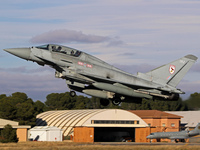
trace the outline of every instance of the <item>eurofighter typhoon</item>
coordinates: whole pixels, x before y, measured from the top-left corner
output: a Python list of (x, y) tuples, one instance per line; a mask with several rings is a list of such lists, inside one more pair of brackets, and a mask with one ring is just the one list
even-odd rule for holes
[(176, 87), (180, 81), (188, 71), (198, 58), (193, 55), (187, 55), (179, 59), (167, 64), (150, 71), (146, 73), (137, 73), (137, 75), (133, 75), (116, 68), (113, 66), (93, 56), (78, 50), (68, 47), (59, 45), (51, 44), (46, 45), (39, 46), (28, 48), (19, 48), (3, 49), (10, 53), (23, 59), (35, 62), (43, 66), (48, 65), (55, 69), (55, 77), (65, 79), (67, 84), (70, 89), (70, 94), (72, 97), (76, 95), (76, 91), (87, 94), (92, 96), (101, 98), (100, 103), (105, 106), (107, 106), (111, 100), (114, 105), (118, 105), (122, 102), (137, 102), (142, 100), (143, 98), (148, 99), (173, 100), (179, 100), (179, 94), (183, 94), (185, 93)]

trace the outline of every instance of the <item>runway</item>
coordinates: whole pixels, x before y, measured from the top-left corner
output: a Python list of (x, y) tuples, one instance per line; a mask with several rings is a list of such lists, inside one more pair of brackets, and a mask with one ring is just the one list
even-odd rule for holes
[(128, 142), (95, 142), (94, 145), (111, 145), (115, 146), (120, 145), (134, 145), (139, 146), (139, 145), (143, 146), (147, 145), (145, 146), (152, 146), (150, 145), (154, 146), (158, 145), (159, 146), (170, 145), (185, 146), (183, 145), (188, 146), (186, 145), (191, 146), (200, 146), (200, 143), (168, 143), (160, 142), (148, 143), (144, 143)]
[(166, 150), (178, 149), (191, 150), (199, 150), (200, 148), (200, 143), (161, 143), (163, 142), (155, 143), (145, 143), (125, 142), (104, 142), (84, 143), (75, 143), (71, 141), (53, 142), (36, 142), (30, 141), (28, 142), (8, 143), (0, 143), (0, 149), (11, 150), (11, 149), (22, 150), (30, 150), (43, 149), (50, 150), (55, 149), (62, 150), (60, 149), (70, 150), (74, 150), (78, 149), (85, 150), (89, 150), (93, 149), (98, 150), (109, 150), (113, 149), (118, 150), (128, 150), (132, 149), (143, 150), (161, 150), (159, 149)]

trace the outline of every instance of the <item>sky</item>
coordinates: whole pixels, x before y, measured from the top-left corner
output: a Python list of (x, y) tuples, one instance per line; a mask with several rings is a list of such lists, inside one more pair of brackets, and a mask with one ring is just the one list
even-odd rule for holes
[[(3, 51), (6, 48), (13, 48), (37, 46), (49, 43), (59, 44), (75, 48), (95, 56), (123, 70), (136, 75), (139, 72), (147, 72), (155, 68), (189, 54), (192, 54), (198, 57), (200, 56), (200, 0), (111, 0), (59, 0), (55, 1), (43, 0), (38, 1), (32, 0), (7, 0), (1, 1), (0, 10), (0, 94), (5, 94), (8, 96), (15, 92), (23, 92), (35, 101), (38, 100), (45, 101), (48, 94), (53, 93), (60, 93), (69, 91), (64, 79), (55, 78), (55, 70), (47, 66), (42, 67), (32, 62), (21, 59)], [(180, 83), (177, 88), (181, 89), (187, 93), (180, 96), (184, 99), (188, 98), (194, 92), (200, 92), (200, 63), (198, 59), (197, 61)]]

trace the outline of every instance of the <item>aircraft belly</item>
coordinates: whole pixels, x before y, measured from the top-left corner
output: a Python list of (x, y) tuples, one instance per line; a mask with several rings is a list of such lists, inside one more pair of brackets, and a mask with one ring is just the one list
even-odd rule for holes
[(97, 97), (105, 99), (113, 98), (114, 97), (114, 93), (109, 92), (95, 89), (84, 89), (82, 92), (88, 95)]
[(104, 83), (93, 83), (93, 87), (94, 86), (97, 88), (104, 90), (113, 92), (118, 94), (134, 97), (145, 98), (152, 99), (152, 96), (147, 94), (140, 93), (133, 89), (129, 88), (127, 88), (115, 85)]

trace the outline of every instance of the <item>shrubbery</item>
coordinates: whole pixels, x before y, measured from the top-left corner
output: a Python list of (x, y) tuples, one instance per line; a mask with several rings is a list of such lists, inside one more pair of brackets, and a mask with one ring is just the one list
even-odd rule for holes
[(18, 142), (18, 139), (16, 133), (16, 129), (13, 129), (11, 125), (7, 124), (9, 125), (4, 126), (3, 130), (1, 130), (1, 135), (0, 142), (5, 143), (14, 142)]

